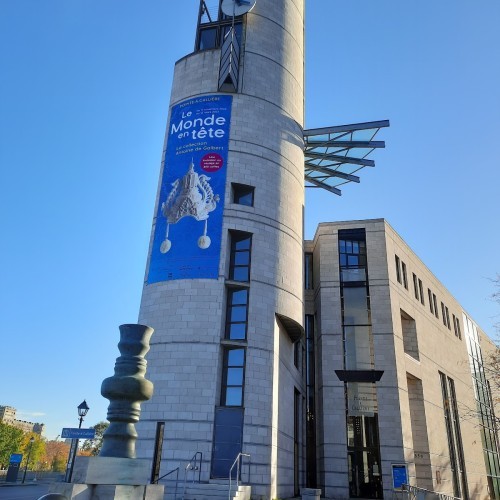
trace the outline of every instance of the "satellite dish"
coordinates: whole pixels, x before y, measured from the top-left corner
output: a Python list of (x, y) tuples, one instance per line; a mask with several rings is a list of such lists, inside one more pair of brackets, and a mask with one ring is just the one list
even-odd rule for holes
[(255, 5), (256, 0), (223, 0), (221, 7), (222, 11), (225, 15), (233, 17), (240, 16), (245, 14), (252, 10)]

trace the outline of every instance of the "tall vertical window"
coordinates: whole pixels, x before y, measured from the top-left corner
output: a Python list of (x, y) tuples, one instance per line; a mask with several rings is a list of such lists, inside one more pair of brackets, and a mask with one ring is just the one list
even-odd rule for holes
[[(372, 381), (363, 379), (363, 372), (368, 373), (374, 368), (373, 336), (371, 323), (370, 302), (366, 249), (366, 236), (364, 230), (339, 230), (339, 251), (341, 278), (341, 295), (344, 342), (344, 367), (347, 372), (356, 372), (358, 382), (345, 382), (346, 401), (347, 449), (349, 492), (351, 498), (382, 498), (382, 487), (380, 465), (380, 447), (378, 427), (378, 412), (376, 386)], [(399, 257), (395, 255), (397, 280), (402, 284), (401, 263)]]
[(408, 289), (407, 269), (405, 262), (401, 261), (402, 269), (402, 273), (403, 285), (405, 289)]
[(221, 406), (243, 406), (244, 371), (245, 363), (245, 348), (226, 348), (224, 351), (222, 388), (221, 395)]
[(458, 462), (461, 484), (462, 494), (464, 499), (469, 499), (468, 491), (468, 487), (462, 438), (458, 408), (455, 389), (454, 380), (448, 377), (449, 395), (449, 400), (451, 408), (451, 414), (453, 425)]
[(431, 313), (434, 314), (434, 309), (433, 302), (432, 293), (430, 289), (428, 289), (429, 307)]
[(315, 401), (315, 356), (314, 333), (314, 315), (305, 315), (305, 322), (306, 350), (306, 469), (307, 473), (306, 482), (307, 487), (316, 488), (316, 424)]
[(453, 314), (452, 316), (454, 329), (455, 336), (459, 338), (461, 341), (461, 335), (460, 322), (458, 318)]
[(448, 444), (448, 448), (450, 460), (450, 466), (452, 474), (454, 497), (460, 497), (460, 489), (458, 469), (457, 459), (453, 429), (448, 392), (447, 378), (443, 373), (439, 372), (442, 394), (444, 415)]
[(419, 292), (417, 276), (416, 277), (415, 273), (412, 273), (413, 281), (414, 294), (416, 299), (419, 300)]
[(397, 281), (400, 283), (402, 283), (401, 274), (401, 263), (400, 259), (396, 254), (395, 256), (395, 261), (396, 271)]
[(441, 302), (442, 321), (443, 321), (444, 326), (446, 326), (446, 320), (445, 307), (443, 302)]
[(230, 252), (230, 259), (229, 280), (248, 282), (250, 279), (250, 258), (252, 235), (247, 233), (232, 231), (230, 234), (231, 245)]
[(245, 340), (246, 338), (248, 317), (248, 307), (249, 289), (245, 288), (228, 288), (227, 291), (226, 336), (227, 339), (236, 340)]
[(311, 290), (314, 288), (313, 277), (313, 253), (305, 253), (304, 258), (304, 286), (306, 290)]
[(432, 297), (432, 298), (434, 306), (434, 315), (437, 317), (435, 318), (439, 318), (439, 316), (437, 304), (437, 299), (435, 294), (433, 292)]
[(421, 280), (419, 279), (418, 279), (420, 295), (420, 300), (422, 305), (425, 305), (424, 296), (423, 285)]
[(443, 403), (445, 422), (448, 441), (450, 460), (450, 466), (452, 473), (454, 492), (454, 496), (461, 497), (465, 500), (469, 498), (464, 456), (458, 409), (456, 400), (454, 380), (439, 371), (441, 384)]
[(446, 321), (446, 325), (449, 330), (451, 330), (451, 327), (449, 314), (449, 310), (447, 306), (445, 306), (445, 313)]

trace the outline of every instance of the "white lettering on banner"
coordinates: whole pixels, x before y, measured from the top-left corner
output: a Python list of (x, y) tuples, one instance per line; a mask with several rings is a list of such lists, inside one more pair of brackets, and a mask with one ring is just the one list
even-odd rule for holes
[(226, 118), (212, 114), (204, 118), (191, 118), (192, 112), (190, 111), (182, 114), (180, 121), (171, 125), (170, 134), (178, 134), (178, 138), (189, 137), (193, 139), (218, 138), (224, 137), (226, 132), (223, 128), (214, 128), (214, 126), (221, 127), (226, 126)]

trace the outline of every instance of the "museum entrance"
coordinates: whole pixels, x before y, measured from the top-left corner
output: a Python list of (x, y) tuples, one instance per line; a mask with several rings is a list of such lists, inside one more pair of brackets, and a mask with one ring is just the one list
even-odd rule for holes
[(378, 430), (377, 417), (357, 416), (352, 416), (348, 418), (347, 426), (348, 428), (348, 464), (350, 497), (355, 498), (376, 499), (383, 498), (383, 492), (380, 465)]

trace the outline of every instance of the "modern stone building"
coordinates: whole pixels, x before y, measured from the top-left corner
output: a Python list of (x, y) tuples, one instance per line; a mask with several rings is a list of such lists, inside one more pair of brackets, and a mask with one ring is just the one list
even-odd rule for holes
[[(138, 457), (152, 457), (157, 422), (165, 422), (162, 474), (195, 459), (200, 481), (227, 481), (229, 470), (239, 453), (244, 453), (241, 481), (252, 486), (252, 497), (265, 499), (293, 497), (303, 487), (320, 487), (329, 498), (391, 498), (393, 465), (405, 465), (410, 483), (451, 493), (465, 491), (461, 466), (467, 466), (468, 489), (486, 494), (487, 475), (482, 452), (480, 431), (472, 424), (461, 423), (462, 435), (452, 425), (448, 435), (443, 414), (443, 389), (475, 407), (465, 341), (466, 328), (460, 307), (383, 221), (320, 226), (314, 242), (303, 242), (304, 187), (319, 187), (338, 194), (340, 184), (359, 180), (355, 171), (374, 163), (365, 156), (384, 144), (373, 137), (388, 121), (304, 130), (304, 0), (201, 1), (194, 52), (176, 62), (161, 171), (139, 320), (155, 329), (148, 358), (148, 376), (156, 386), (152, 400), (144, 404), (139, 426)], [(338, 228), (354, 230), (349, 249), (339, 247)], [(460, 435), (474, 437), (476, 444), (458, 457)], [(388, 260), (398, 254), (400, 284)], [(414, 272), (420, 301), (411, 298)], [(427, 286), (433, 298), (431, 316), (427, 295)], [(439, 301), (446, 307), (443, 326)], [(449, 345), (435, 341), (447, 334)], [(456, 417), (451, 409), (446, 422)], [(436, 420), (430, 429), (423, 423)], [(434, 359), (441, 351), (445, 360)]]
[(330, 498), (391, 498), (393, 466), (406, 463), (410, 485), (463, 498), (499, 498), (499, 480), (498, 439), (493, 421), (491, 393), (486, 380), (484, 367), (493, 344), (458, 303), (383, 218), (372, 220), (320, 224), (313, 241), (305, 241), (306, 278), (305, 282), (306, 326), (307, 335), (304, 350), (313, 385), (308, 392), (308, 417), (314, 422), (308, 435), (315, 435), (313, 450), (306, 460), (311, 469), (316, 462), (315, 478)]

